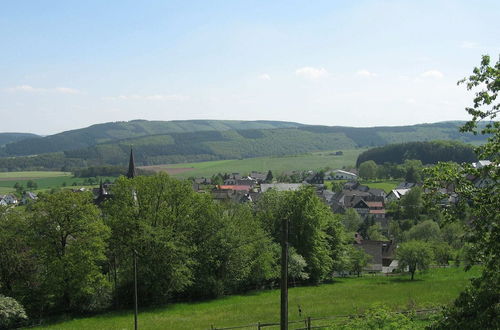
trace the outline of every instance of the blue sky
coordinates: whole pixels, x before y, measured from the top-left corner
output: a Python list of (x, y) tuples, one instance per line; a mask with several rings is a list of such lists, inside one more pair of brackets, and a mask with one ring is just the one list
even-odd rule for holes
[(466, 119), (464, 108), (470, 103), (471, 95), (456, 81), (470, 73), (483, 54), (490, 54), (495, 60), (500, 52), (500, 1), (123, 1), (2, 1), (0, 6), (0, 131), (19, 131), (49, 134), (102, 122), (138, 119), (163, 120), (205, 119), (270, 120), (294, 121), (311, 124), (358, 126), (396, 125)]

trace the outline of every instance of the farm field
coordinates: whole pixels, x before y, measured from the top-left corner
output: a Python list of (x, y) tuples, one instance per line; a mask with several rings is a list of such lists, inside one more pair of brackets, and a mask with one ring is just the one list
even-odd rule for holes
[[(38, 186), (35, 191), (40, 191), (55, 188), (62, 187), (64, 183), (69, 187), (73, 185), (74, 183), (79, 187), (85, 186), (84, 182), (85, 178), (76, 178), (71, 175), (73, 174), (69, 172), (47, 171), (24, 171), (20, 172), (0, 172), (0, 194), (10, 193), (16, 190), (13, 187), (15, 183), (18, 183), (26, 188), (27, 182), (30, 180), (34, 181)], [(115, 177), (102, 177), (103, 180), (109, 179), (114, 181)]]
[(190, 163), (171, 164), (151, 166), (142, 166), (141, 168), (157, 171), (165, 171), (175, 177), (182, 178), (193, 177), (209, 177), (218, 173), (230, 173), (237, 172), (243, 174), (253, 171), (257, 171), (265, 173), (270, 169), (275, 176), (285, 171), (300, 170), (313, 170), (328, 167), (332, 169), (342, 168), (344, 166), (354, 166), (358, 155), (366, 149), (353, 149), (351, 150), (343, 150), (343, 155), (338, 156), (334, 155), (335, 151), (325, 151), (299, 155), (278, 157), (266, 157), (250, 158), (238, 160), (224, 160)]
[[(470, 278), (479, 275), (480, 269), (475, 266), (470, 272), (464, 272), (462, 268), (435, 268), (423, 273), (418, 273), (414, 281), (410, 281), (408, 275), (389, 276), (367, 275), (360, 278), (339, 278), (334, 283), (317, 286), (290, 288), (289, 293), (289, 320), (302, 320), (306, 315), (314, 318), (358, 313), (371, 306), (382, 303), (394, 310), (401, 310), (412, 306), (417, 309), (434, 307), (449, 303), (462, 291)], [(241, 326), (261, 322), (279, 322), (279, 310), (280, 293), (278, 289), (225, 297), (210, 301), (191, 303), (180, 303), (139, 311), (139, 328), (144, 329), (210, 329), (211, 324), (217, 327)], [(133, 329), (133, 310), (119, 312), (112, 312), (92, 317), (75, 319), (36, 328), (40, 329)], [(302, 310), (302, 318), (298, 314), (298, 304)]]

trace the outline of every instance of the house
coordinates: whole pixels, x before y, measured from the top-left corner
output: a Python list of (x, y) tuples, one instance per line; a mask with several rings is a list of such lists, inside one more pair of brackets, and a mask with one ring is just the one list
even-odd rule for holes
[(265, 181), (267, 176), (267, 174), (258, 172), (252, 171), (249, 176), (251, 178), (259, 183), (261, 183)]
[(320, 172), (316, 173), (311, 173), (305, 178), (303, 183), (316, 184), (323, 184), (324, 182), (324, 173)]
[(300, 183), (272, 183), (268, 184), (261, 184), (260, 186), (262, 194), (263, 193), (270, 189), (273, 189), (279, 191), (295, 191), (300, 189), (304, 184)]
[(480, 169), (486, 166), (490, 166), (492, 164), (491, 161), (487, 160), (479, 160), (478, 162), (472, 163), (473, 168)]
[(25, 192), (21, 201), (22, 204), (27, 204), (34, 201), (38, 198), (36, 194), (36, 193), (31, 192), (27, 191), (29, 192)]
[(240, 191), (244, 191), (249, 192), (252, 187), (248, 185), (220, 185), (216, 188), (218, 188), (218, 190), (227, 190)]
[(331, 176), (333, 180), (357, 180), (358, 178), (358, 176), (354, 173), (339, 169), (331, 172), (330, 176)]
[(408, 189), (394, 189), (388, 194), (387, 195), (385, 199), (388, 201), (395, 201), (400, 200), (402, 196), (403, 196), (411, 190), (412, 189), (406, 188)]
[(18, 204), (18, 200), (15, 195), (10, 194), (6, 194), (8, 195), (4, 195), (2, 199), (0, 196), (0, 198), (5, 204), (6, 205), (14, 205)]
[(361, 249), (366, 253), (372, 257), (368, 264), (364, 270), (371, 273), (380, 272), (387, 273), (391, 272), (397, 268), (397, 262), (398, 261), (394, 260), (395, 256), (396, 244), (392, 241), (386, 241), (366, 240), (361, 237), (358, 233), (355, 233), (354, 246)]

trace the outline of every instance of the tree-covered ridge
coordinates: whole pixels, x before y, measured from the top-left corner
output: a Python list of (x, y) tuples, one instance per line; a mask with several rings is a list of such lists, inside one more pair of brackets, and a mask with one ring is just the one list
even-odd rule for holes
[(39, 136), (35, 134), (29, 133), (0, 133), (0, 146), (6, 145), (6, 144), (29, 138), (38, 138)]
[(470, 163), (477, 160), (472, 146), (464, 143), (452, 141), (426, 141), (424, 142), (413, 142), (393, 144), (368, 150), (360, 154), (357, 160), (357, 166), (364, 162), (371, 160), (378, 164), (390, 163), (401, 164), (410, 159), (418, 159), (424, 164), (435, 164), (441, 161), (451, 161), (459, 163), (466, 162)]
[(33, 138), (11, 143), (5, 147), (4, 154), (12, 156), (29, 155), (70, 150), (88, 147), (101, 143), (150, 135), (187, 132), (206, 131), (242, 130), (249, 129), (265, 129), (291, 127), (298, 127), (303, 125), (301, 124), (288, 122), (274, 121), (242, 121), (220, 120), (197, 120), (175, 121), (156, 121), (134, 120), (127, 122), (113, 122), (93, 125), (85, 128), (67, 131), (41, 138), (42, 137)]

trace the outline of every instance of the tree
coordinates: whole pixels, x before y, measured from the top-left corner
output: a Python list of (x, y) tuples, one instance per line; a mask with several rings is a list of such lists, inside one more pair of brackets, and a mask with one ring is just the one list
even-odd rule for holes
[(380, 223), (378, 222), (377, 222), (367, 228), (367, 234), (369, 239), (371, 240), (386, 241), (387, 239), (382, 233), (382, 228)]
[(359, 169), (359, 174), (361, 178), (366, 179), (373, 179), (376, 177), (377, 173), (377, 165), (374, 161), (370, 160), (364, 162), (360, 164)]
[(359, 228), (363, 221), (360, 215), (352, 208), (348, 208), (345, 213), (342, 217), (342, 225), (343, 223), (345, 229), (348, 233), (352, 233), (358, 231)]
[(424, 242), (416, 241), (408, 241), (410, 242), (403, 243), (398, 247), (396, 252), (397, 258), (399, 262), (399, 267), (402, 269), (408, 268), (412, 280), (414, 279), (414, 275), (417, 270), (426, 270), (429, 266), (433, 258), (432, 250), (428, 244)]
[(38, 186), (36, 182), (32, 180), (29, 180), (27, 183), (27, 188), (35, 190), (35, 188), (36, 190)]
[(406, 240), (417, 240), (427, 242), (437, 242), (441, 241), (441, 231), (439, 225), (435, 222), (431, 220), (426, 220), (412, 227), (406, 234)]
[(403, 213), (406, 218), (409, 218), (414, 220), (418, 220), (419, 216), (420, 216), (423, 205), (422, 192), (422, 188), (418, 186), (413, 188), (401, 198), (401, 205), (403, 209)]
[(24, 309), (22, 305), (13, 298), (0, 295), (0, 329), (12, 329), (21, 327), (28, 318)]
[(265, 181), (267, 183), (272, 183), (273, 179), (273, 175), (271, 170), (269, 170), (266, 176)]
[(339, 220), (331, 211), (318, 197), (312, 187), (304, 187), (297, 191), (287, 192), (268, 191), (260, 198), (257, 204), (257, 215), (266, 231), (270, 233), (275, 242), (279, 243), (281, 239), (281, 228), (282, 221), (289, 221), (289, 244), (296, 249), (297, 253), (304, 257), (307, 264), (305, 271), (310, 275), (310, 282), (317, 283), (329, 275), (333, 266), (332, 256), (338, 251), (343, 241), (341, 237), (342, 231), (338, 229), (341, 225)]
[(28, 220), (32, 235), (31, 242), (39, 264), (41, 275), (41, 290), (43, 299), (47, 307), (52, 306), (60, 311), (82, 311), (98, 309), (106, 306), (109, 289), (108, 283), (99, 266), (106, 260), (105, 254), (106, 241), (109, 236), (109, 229), (103, 222), (98, 210), (94, 205), (91, 193), (74, 193), (70, 191), (61, 191), (54, 194), (43, 194), (34, 205)]
[(288, 275), (294, 283), (297, 280), (306, 280), (309, 278), (309, 274), (304, 271), (307, 265), (306, 261), (301, 255), (297, 253), (293, 247), (289, 249)]
[[(430, 197), (434, 200), (445, 197), (440, 191), (444, 187), (455, 186), (454, 193), (458, 195), (458, 203), (445, 210), (446, 221), (468, 221), (465, 235), (469, 253), (475, 262), (483, 263), (483, 271), (480, 278), (472, 280), (470, 285), (453, 304), (444, 311), (443, 317), (432, 327), (436, 329), (455, 328), (499, 329), (498, 308), (500, 301), (500, 235), (500, 195), (499, 191), (500, 173), (500, 122), (495, 119), (500, 111), (500, 104), (498, 96), (500, 89), (500, 58), (492, 66), (490, 56), (483, 55), (480, 66), (473, 69), (473, 74), (459, 81), (458, 84), (465, 84), (468, 90), (475, 90), (475, 95), (472, 106), (465, 109), (472, 117), (461, 129), (462, 132), (487, 135), (487, 142), (475, 149), (478, 159), (489, 159), (491, 164), (480, 169), (465, 165), (460, 166), (444, 163), (440, 163), (429, 171), (426, 180), (426, 187), (431, 192)], [(474, 177), (486, 183), (482, 185), (474, 185), (469, 177)]]
[(348, 250), (350, 262), (350, 270), (355, 273), (356, 273), (359, 278), (360, 274), (367, 265), (372, 259), (372, 257), (363, 250), (363, 249), (355, 247), (351, 245)]
[(450, 260), (453, 258), (453, 253), (451, 247), (445, 242), (442, 242), (438, 243), (434, 243), (432, 247), (433, 252), (435, 260), (439, 265), (448, 265)]

